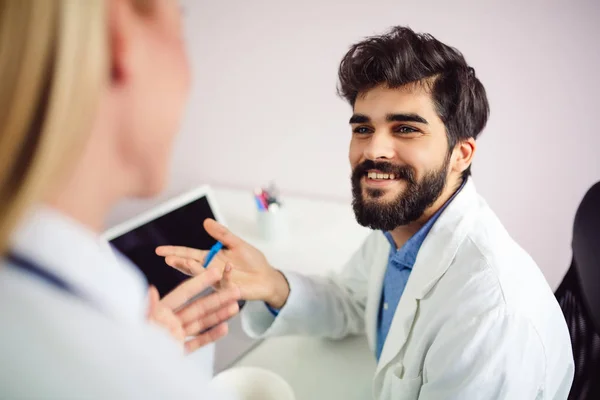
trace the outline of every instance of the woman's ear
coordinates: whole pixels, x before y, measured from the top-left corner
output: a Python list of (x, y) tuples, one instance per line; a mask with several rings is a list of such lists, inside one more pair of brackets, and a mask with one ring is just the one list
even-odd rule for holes
[(109, 34), (109, 57), (112, 85), (119, 85), (128, 79), (130, 72), (133, 46), (131, 44), (133, 40), (132, 35), (134, 34), (133, 23), (136, 16), (136, 12), (134, 2), (130, 0), (110, 0), (108, 10)]

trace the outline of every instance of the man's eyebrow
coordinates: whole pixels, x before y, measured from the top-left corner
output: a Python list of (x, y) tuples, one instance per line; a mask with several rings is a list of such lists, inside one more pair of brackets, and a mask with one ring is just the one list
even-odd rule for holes
[(389, 122), (415, 122), (428, 125), (428, 121), (424, 118), (417, 114), (411, 113), (402, 113), (398, 114), (388, 114), (385, 119)]
[[(423, 124), (428, 125), (428, 121), (424, 118), (417, 114), (413, 113), (397, 113), (395, 114), (389, 114), (385, 117), (387, 122), (414, 122)], [(352, 124), (368, 123), (371, 122), (371, 118), (363, 114), (354, 114), (350, 119), (349, 123)]]
[(370, 122), (370, 118), (368, 116), (361, 114), (355, 114), (350, 118), (349, 123), (352, 124), (366, 123)]

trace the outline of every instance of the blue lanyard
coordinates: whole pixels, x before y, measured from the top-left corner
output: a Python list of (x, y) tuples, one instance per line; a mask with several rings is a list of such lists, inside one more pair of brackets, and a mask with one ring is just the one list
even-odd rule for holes
[[(34, 276), (40, 279), (49, 285), (52, 286), (61, 291), (83, 300), (93, 305), (93, 302), (88, 299), (70, 284), (61, 278), (28, 259), (12, 252), (10, 252), (5, 256), (5, 260), (9, 262), (13, 266)], [(237, 302), (241, 311), (245, 304), (244, 299)]]
[(70, 284), (58, 276), (40, 266), (34, 262), (26, 258), (12, 252), (10, 252), (4, 257), (11, 265), (40, 279), (50, 286), (52, 286), (61, 291), (84, 300), (88, 300), (83, 295)]

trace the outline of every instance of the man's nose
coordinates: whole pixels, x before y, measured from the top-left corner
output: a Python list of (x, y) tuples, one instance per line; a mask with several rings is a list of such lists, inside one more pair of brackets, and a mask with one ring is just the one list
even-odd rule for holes
[(375, 132), (371, 137), (368, 144), (364, 150), (364, 158), (372, 160), (393, 159), (395, 154), (394, 143), (394, 138), (389, 133), (383, 132)]

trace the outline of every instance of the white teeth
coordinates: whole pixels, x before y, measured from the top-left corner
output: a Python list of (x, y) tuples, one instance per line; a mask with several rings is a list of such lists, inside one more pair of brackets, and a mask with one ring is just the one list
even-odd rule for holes
[(386, 180), (388, 179), (393, 180), (395, 179), (395, 175), (393, 174), (388, 174), (372, 172), (368, 172), (367, 175), (368, 179)]

